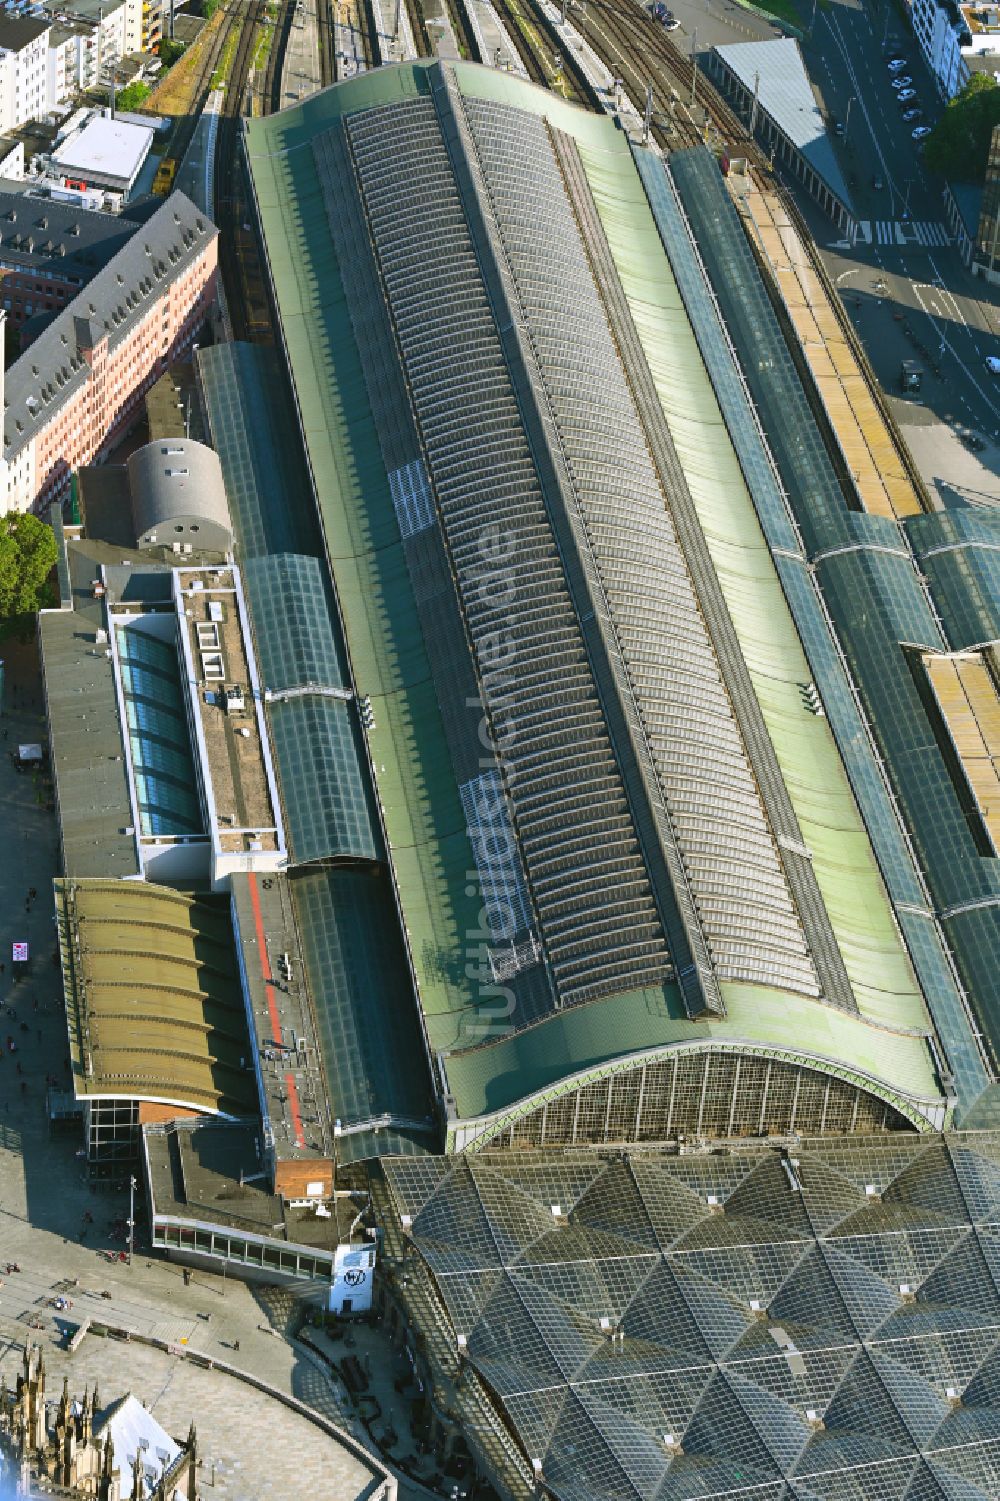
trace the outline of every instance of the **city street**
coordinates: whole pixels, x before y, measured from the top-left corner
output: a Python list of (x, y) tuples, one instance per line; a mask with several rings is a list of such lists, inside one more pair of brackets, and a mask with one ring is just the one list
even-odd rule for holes
[[(877, 1), (869, 8), (855, 0), (838, 0), (816, 9), (813, 37), (802, 49), (828, 116), (846, 122), (846, 137), (839, 149), (860, 224), (855, 245), (837, 242), (831, 224), (798, 194), (833, 280), (839, 289), (921, 471), (940, 501), (994, 502), (1000, 498), (1000, 382), (986, 372), (984, 358), (1000, 349), (1000, 298), (995, 289), (970, 275), (949, 238), (937, 184), (926, 172), (909, 123), (903, 121), (882, 53), (885, 36), (898, 38), (928, 124), (933, 124), (942, 108), (913, 36), (904, 36), (902, 19)], [(898, 381), (902, 360), (915, 358), (926, 372), (920, 397), (902, 397)]]

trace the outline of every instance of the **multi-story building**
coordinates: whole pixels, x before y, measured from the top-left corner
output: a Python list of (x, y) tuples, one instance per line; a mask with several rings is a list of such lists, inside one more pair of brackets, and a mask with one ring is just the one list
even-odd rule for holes
[(127, 210), (121, 216), (86, 210), (47, 198), (35, 198), (22, 193), (0, 192), (0, 300), (10, 326), (21, 329), (30, 320), (36, 320), (35, 337), (50, 318), (77, 296), (82, 288), (119, 252), (149, 216), (148, 205), (132, 218)]
[(1000, 72), (1000, 7), (995, 5), (961, 4), (956, 0), (914, 0), (911, 15), (914, 32), (942, 97), (948, 99), (955, 96), (968, 81), (972, 70), (989, 64), (990, 55), (996, 54), (996, 67)]
[(163, 32), (163, 9), (162, 0), (141, 0), (141, 50), (148, 52), (157, 52)]
[(43, 0), (45, 12), (52, 18), (55, 35), (49, 43), (63, 53), (63, 60), (49, 63), (49, 77), (63, 75), (68, 95), (94, 87), (108, 76), (109, 70), (129, 52), (139, 49), (142, 39), (142, 0), (107, 0), (106, 5), (97, 0), (73, 0), (67, 4), (59, 4), (54, 0)]
[(48, 106), (48, 47), (50, 24), (49, 20), (1, 15), (0, 20), (0, 131), (10, 131), (44, 114)]
[(107, 454), (138, 413), (146, 390), (190, 344), (204, 321), (214, 298), (217, 255), (215, 226), (182, 193), (174, 193), (62, 312), (6, 373), (3, 460), (0, 469), (0, 505), (4, 511), (44, 508), (67, 491), (72, 471)]
[(47, 105), (50, 110), (58, 111), (71, 102), (83, 89), (85, 77), (96, 82), (97, 32), (92, 26), (77, 21), (57, 21), (51, 28), (47, 56)]

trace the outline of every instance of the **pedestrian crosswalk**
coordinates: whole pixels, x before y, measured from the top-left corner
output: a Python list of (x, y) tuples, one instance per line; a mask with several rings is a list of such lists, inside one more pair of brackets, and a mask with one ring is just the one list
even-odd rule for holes
[(868, 244), (893, 245), (899, 247), (910, 245), (935, 246), (945, 246), (951, 243), (951, 238), (945, 225), (941, 221), (901, 220), (881, 220), (877, 221), (859, 220), (857, 226), (857, 241)]

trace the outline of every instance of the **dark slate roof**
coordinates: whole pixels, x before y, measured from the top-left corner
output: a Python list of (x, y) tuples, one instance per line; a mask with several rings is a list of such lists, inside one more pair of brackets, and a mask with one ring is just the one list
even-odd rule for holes
[(0, 49), (12, 52), (19, 52), (50, 28), (51, 22), (48, 18), (38, 19), (15, 17), (0, 14)]
[(107, 332), (112, 351), (146, 314), (150, 297), (157, 293), (161, 283), (178, 275), (219, 233), (211, 220), (182, 193), (174, 191), (140, 231), (136, 233), (7, 371), (4, 419), (4, 454), (11, 459), (49, 420), (53, 402), (60, 403), (87, 375), (80, 341), (89, 322), (98, 338)]
[(77, 206), (48, 199), (28, 197), (24, 193), (0, 191), (0, 258), (32, 270), (49, 266), (63, 278), (79, 277), (82, 283), (90, 280), (136, 233), (139, 224), (134, 218), (84, 210)]

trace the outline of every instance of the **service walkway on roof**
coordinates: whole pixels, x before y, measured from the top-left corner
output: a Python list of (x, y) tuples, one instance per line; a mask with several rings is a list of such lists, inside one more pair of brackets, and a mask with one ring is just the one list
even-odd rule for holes
[(981, 653), (966, 653), (958, 656), (925, 655), (923, 660), (937, 702), (995, 851), (1000, 849), (1000, 702), (995, 679)]

